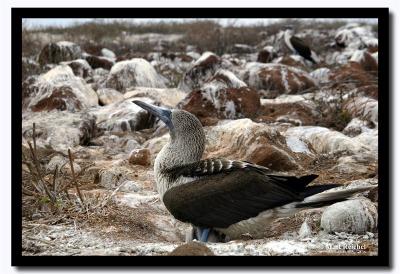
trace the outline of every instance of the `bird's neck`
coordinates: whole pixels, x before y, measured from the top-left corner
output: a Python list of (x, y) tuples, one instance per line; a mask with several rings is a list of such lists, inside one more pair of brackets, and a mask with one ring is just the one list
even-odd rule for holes
[(200, 128), (189, 134), (175, 134), (171, 137), (169, 141), (158, 154), (156, 159), (155, 166), (159, 171), (171, 170), (177, 167), (189, 164), (195, 162), (200, 161), (202, 157), (205, 147), (205, 135), (203, 130), (204, 129)]
[(157, 156), (154, 165), (154, 170), (157, 188), (159, 194), (162, 198), (166, 191), (173, 186), (181, 184), (191, 180), (190, 178), (177, 178), (170, 173), (179, 171), (179, 167), (196, 162), (201, 160), (205, 146), (205, 136), (201, 127), (201, 132), (183, 137), (178, 139), (172, 138), (162, 149)]
[(290, 39), (292, 36), (292, 34), (290, 30), (286, 30), (284, 34), (284, 39), (286, 44), (289, 48), (291, 51), (295, 52), (295, 50), (292, 45), (290, 41)]
[(293, 34), (291, 30), (286, 30), (284, 34), (285, 39), (288, 38), (286, 39), (290, 39), (291, 36), (293, 36)]

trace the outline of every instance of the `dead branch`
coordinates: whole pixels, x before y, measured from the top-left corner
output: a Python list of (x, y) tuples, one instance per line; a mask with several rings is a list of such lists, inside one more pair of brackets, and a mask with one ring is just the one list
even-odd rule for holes
[(68, 149), (68, 154), (70, 163), (73, 182), (75, 186), (77, 192), (80, 200), (81, 200), (83, 206), (85, 207), (85, 203), (79, 188), (77, 183), (75, 174), (73, 164), (73, 160), (72, 155), (70, 149)]

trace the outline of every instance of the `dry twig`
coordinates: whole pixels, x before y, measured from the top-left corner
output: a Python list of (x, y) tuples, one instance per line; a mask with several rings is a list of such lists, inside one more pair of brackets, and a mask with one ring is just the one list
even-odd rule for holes
[(82, 195), (79, 188), (77, 183), (75, 174), (74, 170), (73, 163), (72, 155), (70, 149), (68, 149), (68, 154), (70, 163), (71, 171), (73, 179), (73, 182), (75, 186), (77, 192), (80, 200), (81, 201), (83, 206), (85, 207), (85, 203)]

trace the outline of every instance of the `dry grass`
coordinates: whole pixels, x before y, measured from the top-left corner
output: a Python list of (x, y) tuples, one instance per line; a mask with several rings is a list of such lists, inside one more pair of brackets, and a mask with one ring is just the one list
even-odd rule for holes
[[(132, 34), (158, 33), (161, 34), (185, 34), (181, 42), (170, 45), (169, 51), (183, 51), (185, 45), (194, 45), (202, 52), (209, 50), (219, 54), (228, 53), (232, 44), (245, 44), (253, 46), (258, 44), (265, 38), (260, 35), (263, 31), (268, 37), (277, 33), (286, 25), (293, 25), (296, 32), (309, 28), (320, 30), (327, 30), (336, 29), (346, 23), (342, 21), (322, 22), (316, 22), (312, 20), (286, 19), (269, 25), (259, 24), (246, 26), (238, 25), (239, 20), (233, 20), (223, 27), (218, 20), (189, 20), (185, 22), (162, 21), (142, 23), (123, 21), (107, 21), (100, 19), (89, 22), (76, 24), (66, 27), (45, 27), (28, 30), (24, 25), (23, 36), (23, 53), (28, 55), (37, 54), (37, 44), (41, 41), (32, 41), (31, 36), (36, 33), (47, 33), (53, 35), (62, 35), (63, 39), (78, 43), (86, 50), (94, 53), (99, 51), (103, 47), (107, 47), (114, 51), (119, 55), (125, 54), (129, 52), (142, 52), (147, 53), (153, 50), (153, 45), (147, 43), (135, 44), (125, 43), (123, 38), (127, 35)], [(116, 39), (118, 40), (118, 45), (112, 42)]]
[[(326, 96), (319, 98), (314, 98), (317, 108), (317, 112), (319, 113), (319, 117), (315, 125), (329, 128), (340, 132), (344, 129), (351, 120), (352, 116), (344, 107), (344, 97), (347, 92), (347, 90), (343, 88), (332, 89), (331, 85), (336, 84), (332, 82), (325, 87), (327, 91)], [(329, 100), (331, 94), (337, 96), (337, 99)]]
[(39, 44), (33, 37), (33, 35), (34, 31), (30, 30), (27, 25), (25, 20), (24, 22), (23, 20), (22, 27), (22, 56), (25, 57), (33, 56), (39, 53), (40, 49), (41, 49)]
[[(27, 147), (23, 145), (22, 162), (22, 215), (29, 220), (37, 216), (51, 220), (58, 219), (66, 220), (70, 218), (74, 219), (82, 215), (86, 217), (95, 216), (107, 209), (113, 197), (119, 190), (122, 185), (113, 191), (100, 197), (85, 196), (81, 188), (88, 185), (94, 181), (94, 174), (91, 179), (86, 176), (86, 171), (92, 164), (81, 167), (80, 173), (76, 173), (74, 166), (74, 157), (72, 152), (68, 149), (68, 155), (48, 149), (37, 148), (36, 141), (35, 123), (32, 127), (32, 140), (27, 141)], [(68, 157), (69, 161), (61, 166), (56, 165), (54, 169), (50, 171), (46, 168), (51, 158), (59, 153), (64, 157)]]

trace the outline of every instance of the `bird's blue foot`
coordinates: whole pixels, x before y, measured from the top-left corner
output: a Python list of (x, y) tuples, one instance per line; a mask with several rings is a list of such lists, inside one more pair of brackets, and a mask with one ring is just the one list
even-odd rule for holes
[(203, 242), (207, 242), (209, 235), (211, 229), (209, 228), (200, 228), (200, 233), (201, 231), (200, 236), (201, 234), (200, 239), (200, 241)]

